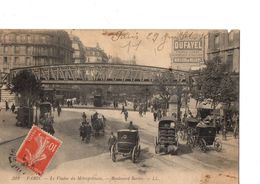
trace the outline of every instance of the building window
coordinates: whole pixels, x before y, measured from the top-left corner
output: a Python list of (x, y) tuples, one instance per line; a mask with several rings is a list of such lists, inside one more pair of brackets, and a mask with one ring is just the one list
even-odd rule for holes
[(25, 65), (28, 66), (32, 65), (31, 64), (31, 58), (30, 57), (26, 57)]
[(4, 57), (4, 64), (7, 64), (8, 62), (8, 58), (6, 57)]
[(4, 39), (6, 43), (7, 42), (9, 41), (9, 36), (8, 35), (4, 35)]
[(234, 36), (233, 32), (230, 32), (228, 36), (228, 43), (230, 47), (233, 43), (234, 37)]
[(31, 36), (29, 35), (27, 35), (27, 41), (30, 42), (31, 42)]
[(228, 72), (232, 72), (233, 70), (233, 55), (228, 55), (227, 58), (227, 66), (228, 68), (227, 67)]
[(8, 53), (8, 46), (4, 46), (4, 53)]
[(232, 33), (234, 32), (230, 32), (229, 35), (229, 40), (232, 41), (233, 41), (234, 34)]
[(21, 35), (16, 35), (16, 42), (18, 42), (18, 43), (21, 41), (20, 38), (21, 40), (20, 36)]
[(214, 48), (217, 49), (219, 48), (219, 35), (217, 35), (219, 34), (215, 35), (214, 42)]
[(15, 65), (19, 64), (19, 57), (15, 57), (14, 64)]
[(28, 54), (29, 53), (29, 49), (27, 45), (25, 48), (25, 54)]
[(45, 36), (41, 36), (41, 42), (45, 43), (46, 41), (46, 37)]
[(20, 51), (20, 47), (19, 46), (15, 46), (15, 53), (19, 53)]

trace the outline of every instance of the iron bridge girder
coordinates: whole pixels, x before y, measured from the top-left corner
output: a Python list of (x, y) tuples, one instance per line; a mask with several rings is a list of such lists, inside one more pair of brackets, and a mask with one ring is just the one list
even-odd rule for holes
[(171, 78), (164, 78), (164, 84), (169, 86), (172, 85), (187, 85), (187, 76), (188, 72), (177, 70), (171, 70), (170, 72), (168, 68), (153, 67), (149, 66), (137, 65), (111, 64), (103, 63), (86, 63), (82, 64), (53, 65), (38, 66), (11, 69), (10, 73), (10, 80), (22, 70), (29, 70), (35, 75), (37, 79), (41, 80), (43, 84), (65, 84), (92, 85), (96, 84), (113, 85), (156, 85), (156, 80), (165, 74), (171, 73)]

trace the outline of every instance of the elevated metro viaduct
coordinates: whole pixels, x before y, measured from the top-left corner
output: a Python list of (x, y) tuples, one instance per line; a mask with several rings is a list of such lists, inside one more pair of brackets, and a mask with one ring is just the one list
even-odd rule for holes
[(76, 64), (50, 65), (27, 67), (11, 69), (9, 76), (4, 78), (10, 83), (13, 77), (17, 75), (21, 70), (29, 70), (35, 75), (37, 79), (41, 80), (42, 84), (49, 85), (135, 85), (141, 85), (149, 86), (156, 85), (162, 83), (168, 86), (183, 85), (187, 85), (189, 75), (188, 72), (166, 68), (138, 65), (117, 64), (103, 63), (85, 63), (83, 64)]

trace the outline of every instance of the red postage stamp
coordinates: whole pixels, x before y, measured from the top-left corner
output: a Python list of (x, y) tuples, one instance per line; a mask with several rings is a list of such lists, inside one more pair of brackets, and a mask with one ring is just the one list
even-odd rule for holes
[(42, 175), (52, 159), (55, 154), (60, 146), (62, 142), (56, 138), (47, 133), (38, 127), (37, 126), (33, 126), (17, 152), (16, 157), (16, 161), (20, 163), (24, 164), (30, 169), (37, 173), (37, 174)]

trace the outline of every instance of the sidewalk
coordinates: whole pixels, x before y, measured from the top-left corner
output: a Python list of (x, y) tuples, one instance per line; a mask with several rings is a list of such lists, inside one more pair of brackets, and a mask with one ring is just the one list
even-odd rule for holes
[(12, 113), (11, 111), (7, 111), (7, 113), (3, 108), (0, 112), (0, 145), (22, 137), (26, 135), (29, 131), (29, 129), (27, 128), (18, 127), (15, 125), (16, 121), (16, 114)]
[[(60, 106), (65, 109), (74, 109), (72, 108), (79, 109), (90, 109), (105, 110), (116, 110), (121, 111), (122, 109), (122, 107), (120, 106), (116, 108), (115, 108), (112, 106), (108, 106), (96, 107), (92, 105), (75, 105), (74, 103), (73, 107), (67, 107), (67, 105)], [(126, 109), (129, 111), (134, 111), (133, 107), (129, 106), (125, 106), (125, 110)], [(138, 110), (139, 109), (135, 110), (138, 111)]]

